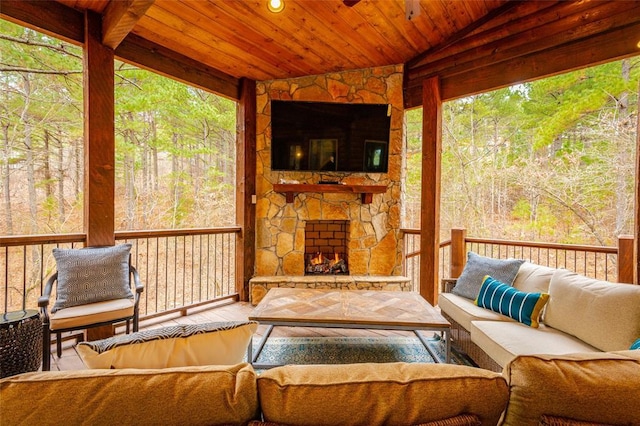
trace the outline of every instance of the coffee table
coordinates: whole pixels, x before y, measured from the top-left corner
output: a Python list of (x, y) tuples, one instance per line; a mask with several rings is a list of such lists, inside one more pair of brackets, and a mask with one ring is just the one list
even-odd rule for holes
[(419, 294), (411, 292), (348, 290), (330, 290), (287, 288), (272, 288), (254, 309), (247, 318), (269, 326), (258, 345), (254, 356), (251, 345), (248, 350), (248, 358), (255, 368), (269, 368), (277, 366), (270, 364), (257, 364), (256, 362), (274, 326), (336, 328), (402, 330), (413, 331), (436, 362), (441, 362), (433, 352), (425, 339), (418, 331), (426, 330), (444, 333), (446, 362), (450, 363), (450, 323), (441, 315), (439, 311), (422, 298)]

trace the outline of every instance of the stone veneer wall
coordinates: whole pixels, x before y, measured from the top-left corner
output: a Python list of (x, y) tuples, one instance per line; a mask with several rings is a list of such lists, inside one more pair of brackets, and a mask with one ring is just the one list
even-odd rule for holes
[[(402, 275), (402, 237), (400, 231), (401, 169), (402, 165), (403, 137), (402, 66), (399, 65), (283, 80), (266, 81), (257, 83), (257, 156), (256, 255), (255, 276), (304, 276), (304, 228), (306, 220), (350, 220), (350, 229), (348, 253), (350, 274), (355, 275)], [(298, 172), (271, 170), (271, 151), (270, 102), (276, 100), (322, 101), (353, 103), (387, 103), (392, 105), (391, 126), (389, 149), (388, 173)], [(385, 194), (374, 194), (372, 204), (361, 204), (360, 194), (326, 193), (298, 193), (291, 204), (286, 203), (284, 194), (273, 192), (273, 185), (282, 179), (296, 180), (302, 183), (317, 183), (321, 180), (337, 180), (349, 184), (387, 185)]]

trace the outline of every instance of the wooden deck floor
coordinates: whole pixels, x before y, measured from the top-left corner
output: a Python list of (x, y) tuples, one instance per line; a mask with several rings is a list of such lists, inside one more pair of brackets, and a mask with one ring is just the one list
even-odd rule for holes
[[(254, 307), (249, 302), (236, 302), (212, 308), (206, 308), (184, 316), (177, 314), (140, 322), (140, 330), (144, 330), (179, 324), (193, 324), (222, 321), (239, 321), (246, 320)], [(294, 328), (288, 327), (276, 327), (272, 333), (273, 337), (306, 337), (329, 336), (361, 336), (365, 337), (376, 336), (410, 336), (414, 333), (404, 331), (336, 329), (298, 327)], [(60, 359), (55, 354), (55, 345), (52, 346), (51, 371), (78, 370), (86, 368), (75, 349), (76, 340), (70, 340), (63, 343), (63, 353)], [(266, 331), (267, 326), (259, 326), (257, 333), (259, 337)]]

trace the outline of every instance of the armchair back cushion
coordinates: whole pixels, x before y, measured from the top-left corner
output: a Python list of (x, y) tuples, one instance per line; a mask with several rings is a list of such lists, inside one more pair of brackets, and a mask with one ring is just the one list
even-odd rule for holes
[(129, 270), (129, 260), (131, 244), (125, 244), (108, 247), (77, 249), (53, 249), (58, 274), (56, 290), (57, 297), (51, 312), (70, 307), (110, 300), (134, 298), (130, 285)]

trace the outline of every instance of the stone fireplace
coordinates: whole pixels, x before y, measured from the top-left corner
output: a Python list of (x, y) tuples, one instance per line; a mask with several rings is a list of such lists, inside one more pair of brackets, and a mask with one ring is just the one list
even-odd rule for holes
[[(408, 278), (402, 277), (402, 235), (400, 231), (403, 133), (402, 65), (342, 72), (284, 80), (264, 81), (257, 84), (257, 100), (256, 147), (257, 151), (256, 202), (256, 260), (254, 277), (250, 281), (250, 299), (256, 304), (269, 288), (277, 286), (297, 286), (329, 288), (369, 288), (402, 290), (409, 289)], [(270, 100), (305, 100), (356, 103), (386, 103), (391, 105), (391, 129), (389, 141), (388, 173), (318, 171), (277, 171), (271, 169)], [(344, 231), (345, 254), (350, 275), (305, 276), (305, 260), (308, 254), (304, 228), (317, 221), (343, 222), (348, 224)], [(317, 184), (321, 181), (331, 181), (354, 186), (383, 186), (383, 193), (364, 194), (341, 191), (292, 191), (286, 194), (274, 190), (274, 185), (284, 183)]]

